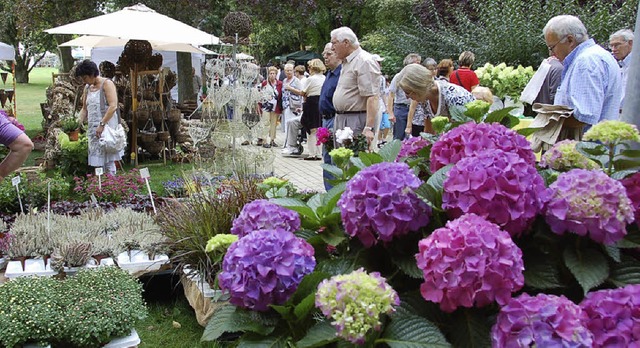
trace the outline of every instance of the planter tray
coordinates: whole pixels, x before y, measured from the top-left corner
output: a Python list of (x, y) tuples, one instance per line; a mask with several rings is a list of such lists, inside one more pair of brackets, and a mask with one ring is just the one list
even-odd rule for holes
[(26, 259), (25, 262), (25, 268), (23, 271), (21, 261), (10, 261), (7, 266), (5, 273), (5, 277), (12, 279), (17, 277), (32, 276), (34, 275), (39, 276), (51, 276), (57, 273), (51, 269), (49, 263), (44, 264), (44, 260), (40, 259)]
[[(137, 347), (141, 342), (140, 338), (135, 329), (132, 329), (130, 336), (121, 337), (114, 339), (107, 344), (102, 347), (104, 348), (126, 348)], [(22, 348), (51, 348), (51, 345), (43, 346), (32, 344), (25, 344)]]
[(196, 271), (191, 269), (189, 266), (186, 266), (182, 269), (184, 274), (187, 279), (197, 284), (197, 286), (204, 297), (213, 299), (215, 301), (225, 301), (231, 298), (229, 294), (217, 289), (212, 289), (208, 283), (202, 280), (200, 276)]
[(159, 270), (161, 266), (169, 262), (169, 256), (162, 254), (157, 254), (154, 260), (149, 260), (148, 254), (139, 250), (131, 250), (131, 257), (129, 257), (129, 253), (127, 252), (120, 253), (117, 258), (117, 263), (119, 267), (127, 271), (131, 274), (142, 274)]

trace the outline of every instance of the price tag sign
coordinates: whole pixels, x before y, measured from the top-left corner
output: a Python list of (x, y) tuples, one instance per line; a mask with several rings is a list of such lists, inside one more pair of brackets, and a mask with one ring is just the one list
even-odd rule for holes
[(96, 168), (95, 169), (95, 175), (99, 176), (103, 175), (104, 171), (103, 173), (103, 169), (102, 167), (98, 167)]
[(143, 168), (141, 169), (140, 170), (140, 174), (143, 179), (147, 179), (151, 177), (150, 176), (149, 169), (147, 168)]
[(18, 186), (21, 182), (21, 177), (19, 176), (17, 176), (12, 178), (12, 185), (14, 186)]

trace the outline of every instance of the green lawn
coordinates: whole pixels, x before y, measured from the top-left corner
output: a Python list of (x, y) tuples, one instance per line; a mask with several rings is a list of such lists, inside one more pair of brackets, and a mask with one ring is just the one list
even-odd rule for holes
[[(17, 115), (18, 119), (25, 127), (26, 134), (33, 138), (37, 135), (42, 133), (42, 125), (43, 117), (41, 112), (40, 103), (46, 102), (46, 88), (52, 84), (52, 73), (56, 73), (59, 71), (54, 68), (34, 68), (30, 74), (28, 84), (17, 84), (16, 89), (16, 97)], [(149, 161), (139, 164), (139, 168), (148, 167), (151, 175), (150, 184), (153, 191), (160, 195), (164, 194), (162, 183), (173, 178), (174, 175), (180, 176), (183, 172), (192, 169), (191, 165), (174, 164), (169, 162), (165, 167), (162, 161)], [(37, 158), (42, 157), (44, 152), (34, 151), (26, 161), (24, 166), (33, 166)], [(131, 169), (133, 166), (126, 166), (125, 169)], [(10, 77), (7, 81), (7, 85), (10, 85)]]

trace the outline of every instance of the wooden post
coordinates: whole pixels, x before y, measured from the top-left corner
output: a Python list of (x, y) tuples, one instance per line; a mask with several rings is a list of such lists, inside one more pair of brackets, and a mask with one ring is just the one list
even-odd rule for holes
[(137, 64), (135, 64), (133, 69), (130, 70), (130, 77), (132, 100), (132, 123), (131, 130), (132, 138), (130, 143), (131, 145), (131, 152), (130, 154), (133, 165), (136, 167), (138, 166), (137, 137), (138, 130), (137, 121), (137, 109), (138, 105), (137, 96)]

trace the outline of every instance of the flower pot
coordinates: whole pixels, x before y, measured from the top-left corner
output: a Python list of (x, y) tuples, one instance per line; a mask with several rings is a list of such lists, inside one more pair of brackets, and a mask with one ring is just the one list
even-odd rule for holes
[(68, 132), (65, 133), (68, 135), (70, 141), (78, 141), (79, 137), (79, 129), (76, 129), (76, 130)]

